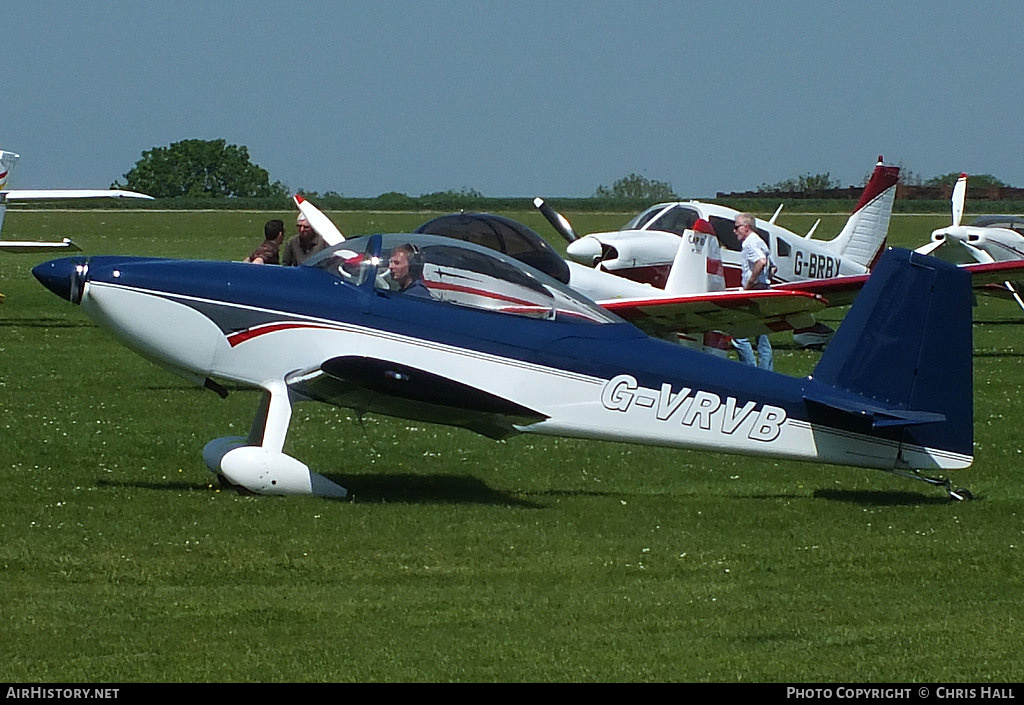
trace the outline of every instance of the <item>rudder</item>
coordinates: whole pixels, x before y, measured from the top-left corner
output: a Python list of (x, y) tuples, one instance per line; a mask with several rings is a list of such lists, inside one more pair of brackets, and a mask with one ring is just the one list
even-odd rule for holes
[(883, 256), (813, 372), (814, 382), (870, 398), (879, 405), (874, 425), (902, 426), (901, 462), (910, 467), (928, 467), (931, 463), (912, 459), (915, 448), (941, 449), (967, 461), (949, 460), (951, 466), (968, 464), (973, 452), (973, 384), (970, 273), (938, 259), (894, 248)]

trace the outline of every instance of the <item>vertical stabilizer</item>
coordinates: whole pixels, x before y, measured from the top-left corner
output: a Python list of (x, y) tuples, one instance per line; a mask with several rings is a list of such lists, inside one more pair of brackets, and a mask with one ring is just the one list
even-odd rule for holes
[[(0, 150), (0, 191), (6, 189), (8, 178), (16, 162), (19, 158), (19, 154), (4, 150)], [(3, 223), (6, 212), (6, 199), (0, 196), (0, 230), (2, 230)]]
[(877, 428), (890, 427), (900, 442), (897, 467), (951, 467), (968, 465), (973, 454), (973, 415), (971, 293), (970, 273), (935, 258), (904, 250), (889, 250), (882, 258), (820, 360), (812, 377), (817, 389), (807, 397), (839, 409), (842, 402), (829, 403), (850, 392), (868, 400), (860, 414)]
[(713, 227), (705, 219), (697, 219), (691, 229), (686, 229), (680, 239), (680, 243), (664, 288), (666, 294), (673, 295), (702, 294), (712, 291), (719, 291), (725, 288), (724, 268), (722, 263), (720, 246)]
[(854, 262), (869, 268), (873, 267), (883, 251), (888, 230), (899, 176), (899, 166), (885, 166), (880, 155), (878, 161), (855, 209), (842, 230), (829, 244), (835, 256)]
[(19, 154), (4, 150), (0, 150), (0, 190), (6, 189), (8, 178), (16, 162), (19, 158)]

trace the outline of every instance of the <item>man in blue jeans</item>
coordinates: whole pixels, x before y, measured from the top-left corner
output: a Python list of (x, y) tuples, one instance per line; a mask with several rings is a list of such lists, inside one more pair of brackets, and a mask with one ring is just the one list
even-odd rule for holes
[[(755, 230), (755, 217), (748, 213), (742, 213), (736, 216), (734, 230), (738, 239), (742, 244), (742, 283), (744, 289), (766, 289), (770, 287), (770, 255), (768, 247)], [(732, 340), (737, 351), (740, 361), (750, 365), (757, 365), (762, 369), (773, 370), (773, 353), (769, 339), (765, 333), (757, 337), (757, 357), (756, 361), (750, 340), (745, 338)]]

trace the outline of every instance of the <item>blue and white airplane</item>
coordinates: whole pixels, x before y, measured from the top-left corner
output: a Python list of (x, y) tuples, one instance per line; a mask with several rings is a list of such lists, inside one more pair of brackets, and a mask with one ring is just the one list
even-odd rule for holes
[[(652, 338), (549, 276), (501, 253), (457, 240), (424, 234), (391, 234), (349, 239), (324, 250), (301, 267), (256, 266), (241, 263), (114, 256), (68, 257), (39, 264), (32, 272), (49, 290), (77, 305), (124, 344), (162, 366), (225, 396), (223, 381), (260, 388), (265, 392), (248, 436), (212, 440), (202, 452), (207, 466), (226, 483), (257, 493), (345, 496), (344, 488), (282, 451), (295, 402), (314, 400), (367, 412), (463, 427), (493, 438), (529, 433), (626, 442), (876, 468), (944, 487), (952, 499), (971, 497), (933, 473), (969, 467), (973, 459), (973, 414), (970, 274), (950, 264), (894, 249), (883, 257), (812, 374), (804, 379), (768, 372)], [(408, 272), (423, 279), (417, 296), (397, 288), (404, 257)]]

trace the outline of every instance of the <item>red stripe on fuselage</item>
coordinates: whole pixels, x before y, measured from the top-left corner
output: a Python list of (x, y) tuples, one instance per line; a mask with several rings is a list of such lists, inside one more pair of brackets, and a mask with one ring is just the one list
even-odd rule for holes
[(229, 334), (227, 339), (230, 346), (234, 347), (242, 343), (268, 333), (278, 332), (284, 330), (302, 329), (302, 328), (322, 330), (338, 330), (332, 326), (309, 323), (293, 322), (288, 323), (276, 323), (263, 325)]

